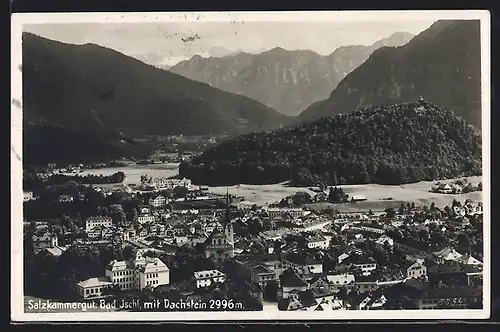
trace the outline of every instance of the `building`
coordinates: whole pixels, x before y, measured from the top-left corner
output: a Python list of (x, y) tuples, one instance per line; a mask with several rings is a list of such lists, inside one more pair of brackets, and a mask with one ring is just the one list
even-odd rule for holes
[(29, 191), (23, 191), (23, 201), (26, 202), (34, 199), (34, 197), (33, 192)]
[(127, 261), (119, 261), (115, 260), (110, 262), (106, 268), (105, 274), (114, 285), (118, 285), (120, 289), (124, 290), (135, 289), (135, 268), (133, 262)]
[(177, 187), (184, 187), (189, 188), (191, 185), (191, 180), (183, 178), (184, 179), (174, 179), (162, 177), (157, 177), (153, 178), (148, 178), (150, 181), (144, 183), (154, 187), (156, 189), (173, 189)]
[(305, 241), (306, 245), (309, 249), (319, 248), (320, 249), (327, 249), (329, 245), (327, 238), (320, 234), (316, 234), (314, 235), (308, 236)]
[(217, 265), (222, 265), (225, 260), (233, 258), (235, 254), (234, 241), (233, 227), (231, 221), (229, 201), (229, 195), (227, 192), (226, 199), (226, 208), (225, 219), (221, 226), (216, 227), (213, 231), (209, 236), (205, 242), (205, 257), (213, 260)]
[(196, 288), (205, 288), (210, 286), (215, 283), (223, 283), (226, 279), (226, 275), (218, 270), (204, 270), (202, 271), (197, 271), (193, 273), (193, 277), (196, 285)]
[(140, 255), (139, 253), (134, 263), (136, 272), (136, 289), (142, 290), (147, 287), (151, 288), (155, 288), (161, 285), (168, 285), (170, 282), (170, 271), (166, 264), (164, 263), (158, 258), (139, 257)]
[(336, 265), (335, 270), (338, 271), (342, 271), (348, 269), (358, 270), (364, 275), (368, 275), (378, 267), (375, 261), (372, 257), (366, 257), (362, 255), (356, 254), (352, 254), (347, 257), (343, 259), (341, 263)]
[(385, 246), (386, 242), (389, 247), (393, 247), (394, 243), (393, 239), (390, 237), (384, 234), (383, 234), (375, 241), (376, 243), (383, 246), (384, 244)]
[(34, 235), (32, 236), (33, 248), (36, 251), (50, 248), (57, 247), (58, 245), (58, 238), (56, 234), (46, 233), (44, 235), (40, 236)]
[(482, 266), (483, 264), (482, 262), (475, 258), (470, 255), (464, 255), (457, 259), (458, 264), (459, 263), (469, 266)]
[(113, 226), (112, 218), (107, 216), (93, 216), (95, 217), (90, 217), (86, 219), (85, 228), (86, 232), (88, 233), (92, 232), (95, 227), (100, 227), (109, 228)]
[(134, 222), (136, 222), (142, 224), (147, 223), (151, 223), (155, 222), (156, 219), (154, 215), (150, 214), (139, 214), (134, 217)]
[(437, 262), (454, 261), (459, 261), (462, 256), (462, 254), (461, 254), (454, 249), (449, 247), (443, 249), (439, 251), (433, 252), (432, 254)]
[(303, 209), (299, 208), (267, 208), (266, 212), (270, 218), (277, 218), (285, 216), (283, 215), (288, 215), (292, 217), (293, 218), (299, 218), (303, 216), (305, 211)]
[(399, 249), (406, 254), (413, 255), (422, 256), (426, 256), (431, 253), (430, 252), (431, 247), (430, 244), (423, 242), (417, 241), (410, 239), (402, 238), (404, 239), (402, 239), (398, 241), (394, 241), (394, 246)]
[(384, 234), (385, 232), (385, 230), (382, 225), (370, 224), (361, 224), (357, 225), (354, 225), (349, 228), (352, 230), (353, 230), (370, 233), (379, 234)]
[(368, 199), (365, 196), (361, 195), (352, 195), (351, 198), (351, 202), (358, 202), (365, 201)]
[(59, 202), (64, 203), (69, 203), (74, 201), (74, 200), (73, 196), (67, 195), (61, 195), (59, 198)]
[(368, 292), (366, 291), (372, 292), (378, 289), (379, 288), (378, 281), (378, 277), (373, 275), (359, 275), (355, 276), (355, 284), (357, 287), (360, 293), (361, 293)]
[(280, 277), (281, 291), (281, 297), (285, 299), (289, 297), (292, 292), (297, 291), (301, 292), (302, 291), (307, 291), (309, 284), (304, 280), (294, 271), (289, 269), (289, 270), (284, 271)]
[(323, 266), (322, 262), (316, 260), (308, 256), (302, 255), (297, 253), (289, 252), (284, 257), (282, 261), (284, 269), (291, 268), (297, 271), (300, 275), (317, 274), (323, 274)]
[(238, 269), (238, 273), (240, 276), (250, 280), (261, 287), (261, 290), (265, 288), (268, 282), (272, 281), (276, 281), (278, 279), (277, 274), (272, 268), (272, 267), (265, 264), (266, 262), (262, 263), (262, 264), (254, 262), (241, 262), (237, 261)]
[(414, 278), (418, 279), (419, 278), (426, 278), (427, 276), (427, 270), (426, 266), (422, 263), (418, 261), (417, 261), (409, 263), (405, 268), (406, 276), (409, 279)]
[(149, 201), (149, 205), (154, 207), (157, 208), (165, 207), (165, 206), (167, 203), (167, 198), (161, 195), (159, 195), (155, 197), (150, 199)]
[(80, 296), (86, 299), (89, 298), (94, 298), (101, 297), (104, 289), (112, 287), (113, 283), (109, 279), (108, 277), (94, 277), (77, 283), (77, 291)]
[(453, 187), (448, 184), (442, 183), (433, 189), (434, 193), (435, 192), (446, 194), (451, 194), (453, 191)]
[(142, 290), (146, 288), (155, 288), (161, 285), (168, 285), (170, 282), (170, 271), (166, 264), (162, 262), (159, 258), (152, 258), (143, 256), (139, 251), (133, 261), (112, 261), (106, 268), (106, 275), (113, 284), (121, 288), (119, 289), (126, 290), (135, 289)]

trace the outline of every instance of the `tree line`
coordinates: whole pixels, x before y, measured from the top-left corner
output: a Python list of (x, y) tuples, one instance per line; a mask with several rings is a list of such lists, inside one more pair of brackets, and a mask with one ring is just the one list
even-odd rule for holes
[(428, 102), (420, 102), (378, 107), (367, 107), (348, 114), (341, 114), (292, 128), (273, 131), (247, 134), (224, 142), (187, 162), (180, 163), (180, 176), (189, 178), (196, 184), (219, 185), (280, 183), (286, 181), (295, 186), (361, 184), (371, 183), (384, 184), (398, 184), (463, 176), (480, 175), (482, 171), (481, 158), (482, 144), (481, 135), (477, 130), (452, 112)]

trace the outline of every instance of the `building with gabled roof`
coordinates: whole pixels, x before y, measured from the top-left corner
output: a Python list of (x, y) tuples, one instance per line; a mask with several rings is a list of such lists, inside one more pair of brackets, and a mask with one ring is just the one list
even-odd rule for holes
[(109, 288), (113, 286), (113, 284), (108, 277), (94, 277), (77, 283), (77, 291), (80, 296), (86, 299), (89, 298), (97, 298), (102, 296), (104, 289)]
[(281, 291), (283, 298), (287, 298), (292, 291), (304, 291), (308, 289), (308, 283), (299, 276), (296, 272), (290, 269), (284, 271), (280, 277)]

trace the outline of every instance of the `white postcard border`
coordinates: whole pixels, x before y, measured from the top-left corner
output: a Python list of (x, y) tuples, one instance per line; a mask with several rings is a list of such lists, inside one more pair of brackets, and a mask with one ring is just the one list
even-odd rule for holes
[(327, 11), (303, 12), (212, 12), (160, 13), (16, 13), (12, 15), (11, 24), (12, 30), (11, 37), (11, 95), (12, 99), (11, 112), (11, 294), (11, 319), (15, 322), (62, 322), (107, 321), (203, 321), (217, 320), (224, 321), (302, 321), (325, 320), (443, 320), (486, 319), (490, 317), (491, 295), (491, 283), (490, 222), (484, 222), (484, 259), (483, 310), (407, 310), (308, 312), (282, 311), (232, 312), (163, 312), (159, 313), (137, 312), (92, 312), (70, 313), (24, 313), (22, 245), (23, 224), (22, 207), (22, 110), (21, 39), (24, 24), (71, 23), (139, 23), (165, 21), (229, 22), (234, 21), (319, 21), (323, 20), (368, 21), (454, 19), (475, 19), (481, 22), (482, 133), (483, 137), (483, 188), (484, 220), (491, 220), (490, 183), (490, 85), (490, 40), (490, 12), (485, 10), (421, 11)]

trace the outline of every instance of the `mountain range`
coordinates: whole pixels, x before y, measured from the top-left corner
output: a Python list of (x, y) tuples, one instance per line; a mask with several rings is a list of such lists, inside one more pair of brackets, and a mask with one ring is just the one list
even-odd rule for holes
[(218, 57), (204, 57), (196, 55), (190, 59), (172, 66), (169, 70), (194, 80), (206, 83), (216, 88), (246, 96), (259, 101), (283, 114), (295, 116), (313, 103), (325, 99), (343, 78), (367, 59), (373, 51), (385, 46), (397, 46), (404, 45), (414, 37), (411, 33), (398, 32), (369, 46), (357, 45), (340, 47), (327, 56), (320, 55), (310, 50), (286, 50), (279, 47), (257, 54), (252, 54), (244, 52)]
[(23, 92), (24, 118), (34, 124), (41, 123), (55, 124), (86, 133), (96, 133), (112, 131), (132, 136), (181, 134), (188, 135), (217, 134), (237, 135), (249, 132), (273, 129), (289, 122), (289, 118), (279, 113), (275, 110), (247, 97), (223, 91), (147, 64), (113, 50), (93, 44), (78, 45), (66, 44), (40, 37), (33, 34), (23, 33)]
[(298, 116), (295, 123), (308, 122), (327, 116), (354, 111), (358, 108), (367, 105), (382, 105), (413, 101), (424, 98), (451, 110), (478, 128), (481, 128), (481, 55), (480, 24), (479, 20), (439, 20), (401, 47), (383, 47), (374, 52), (365, 62), (355, 69), (340, 82), (327, 99), (313, 104)]

